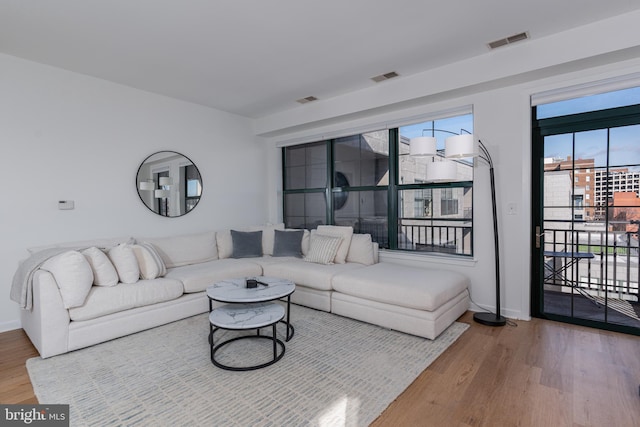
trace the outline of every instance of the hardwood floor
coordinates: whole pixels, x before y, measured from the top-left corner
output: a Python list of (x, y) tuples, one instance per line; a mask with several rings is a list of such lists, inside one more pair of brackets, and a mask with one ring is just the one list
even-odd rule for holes
[(7, 404), (24, 404), (39, 403), (34, 395), (33, 390), (26, 368), (26, 360), (39, 355), (22, 329), (2, 333), (0, 333), (0, 403)]
[[(458, 320), (472, 325), (454, 344), (417, 378), (415, 382), (396, 399), (374, 423), (373, 427), (392, 426), (541, 426), (547, 427), (576, 426), (640, 426), (640, 337), (586, 328), (538, 319), (529, 322), (519, 321), (515, 325), (496, 329), (473, 323), (472, 314), (468, 312)], [(37, 403), (25, 366), (25, 360), (38, 355), (22, 330), (0, 333), (0, 403)]]

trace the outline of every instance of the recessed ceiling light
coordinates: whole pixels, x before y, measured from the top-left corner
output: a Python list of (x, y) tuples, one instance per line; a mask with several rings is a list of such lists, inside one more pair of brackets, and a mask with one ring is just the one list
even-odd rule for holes
[(307, 97), (296, 100), (298, 101), (295, 101), (301, 104), (306, 104), (306, 103), (318, 100), (319, 99), (314, 96), (309, 96)]
[(371, 78), (374, 82), (378, 83), (392, 78), (398, 77), (399, 75), (397, 72), (393, 71), (391, 72), (385, 73)]
[(487, 46), (491, 49), (493, 49), (510, 44), (528, 39), (529, 37), (528, 32), (523, 32), (517, 34), (487, 43)]

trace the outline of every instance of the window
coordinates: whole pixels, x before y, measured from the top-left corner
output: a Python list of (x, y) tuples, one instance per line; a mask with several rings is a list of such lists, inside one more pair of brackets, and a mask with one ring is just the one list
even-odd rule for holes
[(191, 164), (184, 167), (185, 183), (186, 187), (185, 188), (185, 212), (188, 212), (195, 207), (199, 201), (201, 196), (202, 190), (201, 180), (199, 172), (195, 166)]
[[(442, 252), (460, 255), (472, 255), (472, 215), (473, 159), (444, 160), (444, 139), (450, 135), (473, 131), (473, 114), (468, 114), (392, 129), (375, 131), (318, 142), (283, 148), (284, 223), (288, 228), (315, 228), (320, 224), (333, 224), (353, 227), (355, 233), (369, 233), (382, 248), (429, 252)], [(410, 138), (428, 134), (438, 139), (438, 155), (431, 157), (418, 157), (409, 155)], [(452, 161), (456, 171), (456, 177), (446, 182), (427, 182), (427, 171), (431, 162)]]
[(284, 187), (286, 191), (284, 198), (285, 212), (284, 210), (285, 221), (288, 227), (313, 229), (318, 225), (327, 223), (326, 215), (327, 203), (325, 196), (325, 191), (327, 184), (327, 149), (325, 143), (313, 143), (287, 148), (284, 152)]
[(456, 215), (458, 212), (458, 200), (454, 197), (453, 193), (453, 189), (450, 188), (440, 189), (441, 197), (441, 215)]

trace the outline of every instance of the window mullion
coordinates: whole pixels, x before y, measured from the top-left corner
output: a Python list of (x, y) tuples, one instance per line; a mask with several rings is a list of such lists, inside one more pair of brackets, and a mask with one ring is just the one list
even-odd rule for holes
[(335, 170), (334, 161), (334, 152), (333, 148), (334, 144), (334, 140), (327, 140), (327, 185), (325, 190), (326, 204), (326, 224), (334, 224), (333, 197), (333, 191)]
[(398, 165), (399, 161), (398, 138), (399, 132), (398, 128), (389, 129), (389, 175), (388, 198), (388, 219), (387, 223), (389, 244), (389, 249), (397, 249), (398, 247), (397, 241), (398, 235), (398, 177)]

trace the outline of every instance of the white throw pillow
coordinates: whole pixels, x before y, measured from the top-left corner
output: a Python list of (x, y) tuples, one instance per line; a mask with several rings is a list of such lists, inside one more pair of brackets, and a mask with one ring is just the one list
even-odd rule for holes
[(328, 236), (338, 236), (342, 237), (342, 241), (339, 247), (335, 257), (334, 262), (340, 264), (344, 264), (348, 253), (353, 233), (353, 228), (349, 226), (320, 225), (319, 225), (316, 230), (318, 234)]
[(80, 306), (84, 304), (85, 300), (91, 289), (94, 279), (91, 267), (84, 255), (77, 251), (68, 251), (53, 257), (44, 262), (40, 268), (49, 271), (54, 277), (58, 286), (63, 302), (64, 307), (67, 309)]
[(375, 264), (375, 258), (371, 235), (369, 234), (353, 234), (352, 237), (350, 246), (346, 261), (349, 262), (354, 262), (366, 265), (371, 265)]
[(342, 240), (342, 237), (336, 236), (334, 237), (321, 235), (314, 233), (311, 234), (309, 253), (304, 258), (305, 261), (323, 264), (332, 264)]
[(306, 229), (305, 228), (302, 241), (301, 246), (302, 244), (302, 253), (304, 257), (308, 254), (310, 246), (310, 231)]
[(140, 278), (146, 280), (154, 279), (166, 275), (166, 268), (159, 254), (155, 250), (151, 244), (143, 242), (132, 246), (132, 248), (137, 260), (140, 272)]
[(139, 245), (133, 245), (132, 248), (138, 263), (140, 279), (148, 280), (157, 278), (159, 273), (158, 265), (157, 264), (151, 255), (148, 250)]
[(136, 283), (140, 277), (140, 272), (137, 259), (133, 251), (132, 245), (122, 243), (115, 247), (111, 248), (108, 252), (109, 257), (117, 271), (121, 283)]
[(118, 273), (106, 254), (100, 249), (96, 247), (90, 247), (90, 248), (83, 250), (82, 253), (86, 258), (91, 267), (94, 277), (93, 284), (97, 286), (114, 286), (118, 284), (119, 280)]

